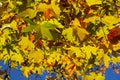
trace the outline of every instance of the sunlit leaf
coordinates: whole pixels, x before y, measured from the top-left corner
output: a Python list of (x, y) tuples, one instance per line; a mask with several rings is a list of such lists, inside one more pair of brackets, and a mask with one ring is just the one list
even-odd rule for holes
[(35, 45), (30, 41), (28, 37), (22, 37), (20, 43), (19, 41), (19, 45), (20, 45), (22, 50), (26, 50), (27, 48), (27, 50), (32, 49), (34, 49)]
[(60, 9), (59, 5), (53, 4), (51, 4), (51, 5), (56, 17), (59, 17), (60, 15), (61, 10)]
[(33, 51), (29, 54), (29, 58), (32, 60), (33, 58), (34, 62), (38, 62), (38, 63), (42, 61), (42, 59), (44, 59), (43, 51), (39, 50), (37, 51)]
[(86, 0), (86, 1), (89, 6), (97, 4), (101, 4), (102, 1), (100, 0)]
[(106, 54), (105, 53), (103, 59), (105, 67), (108, 68), (109, 67), (110, 57)]
[(14, 20), (13, 20), (10, 25), (14, 30), (17, 30), (17, 22)]
[(35, 17), (37, 13), (37, 11), (33, 9), (27, 8), (29, 9), (27, 9), (19, 14), (19, 16), (24, 17), (29, 17), (31, 19)]
[(23, 56), (19, 53), (14, 53), (11, 58), (11, 60), (19, 62), (20, 65), (23, 61), (24, 61)]
[(72, 28), (68, 28), (64, 30), (63, 29), (62, 35), (64, 35), (66, 39), (70, 40), (70, 41), (74, 39), (73, 36), (73, 29)]
[(89, 34), (84, 28), (76, 28), (75, 30), (77, 33), (78, 38), (79, 36), (80, 41), (84, 41), (82, 40), (86, 39)]
[(120, 22), (120, 19), (116, 17), (111, 15), (112, 16), (104, 16), (102, 20), (104, 24), (106, 24), (110, 30), (111, 29), (114, 28), (113, 24), (115, 24), (119, 22)]

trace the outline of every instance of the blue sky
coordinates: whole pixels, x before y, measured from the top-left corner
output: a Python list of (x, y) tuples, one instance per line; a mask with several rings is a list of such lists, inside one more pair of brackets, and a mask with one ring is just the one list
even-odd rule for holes
[[(34, 74), (29, 76), (29, 79), (27, 79), (23, 76), (21, 74), (23, 73), (19, 70), (20, 66), (18, 66), (18, 69), (11, 70), (13, 69), (9, 70), (9, 75), (10, 73), (11, 79), (9, 80), (45, 80), (45, 76), (47, 75), (47, 71), (46, 73), (44, 70), (42, 75), (35, 76)], [(112, 66), (111, 66), (106, 70), (105, 75), (105, 80), (120, 80), (120, 73), (118, 74), (117, 74), (112, 70)], [(2, 61), (0, 61), (0, 66), (4, 66), (0, 69), (2, 70), (5, 70), (8, 66), (8, 64), (4, 65), (4, 62)], [(120, 72), (120, 66), (118, 67), (119, 69)], [(37, 78), (38, 79), (35, 78), (36, 76)]]

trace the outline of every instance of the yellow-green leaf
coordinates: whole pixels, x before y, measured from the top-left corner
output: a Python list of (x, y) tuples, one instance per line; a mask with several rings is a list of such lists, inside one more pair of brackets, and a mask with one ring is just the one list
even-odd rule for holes
[(101, 4), (101, 1), (103, 0), (86, 0), (86, 1), (89, 6), (97, 4)]
[(12, 29), (17, 30), (17, 23), (14, 19), (10, 24), (11, 28), (14, 28)]

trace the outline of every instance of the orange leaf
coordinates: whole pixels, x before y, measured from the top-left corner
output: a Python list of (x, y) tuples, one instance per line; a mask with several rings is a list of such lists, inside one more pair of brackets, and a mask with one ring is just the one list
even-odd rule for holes
[(31, 33), (33, 34), (30, 34), (29, 39), (31, 42), (34, 42), (35, 38), (35, 33)]
[(51, 9), (48, 8), (44, 13), (45, 20), (46, 19), (50, 19), (50, 17)]
[(74, 67), (74, 64), (72, 64), (68, 65), (65, 69), (67, 70), (70, 69)]
[(74, 73), (76, 69), (76, 66), (74, 65), (72, 70), (70, 72), (69, 76), (72, 76)]

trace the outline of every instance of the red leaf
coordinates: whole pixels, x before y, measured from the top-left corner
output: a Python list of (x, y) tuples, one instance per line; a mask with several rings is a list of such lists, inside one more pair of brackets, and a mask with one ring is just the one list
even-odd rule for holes
[(108, 40), (111, 42), (109, 43), (116, 44), (117, 44), (120, 39), (120, 28), (114, 28), (112, 29), (111, 29), (108, 35), (107, 34)]

